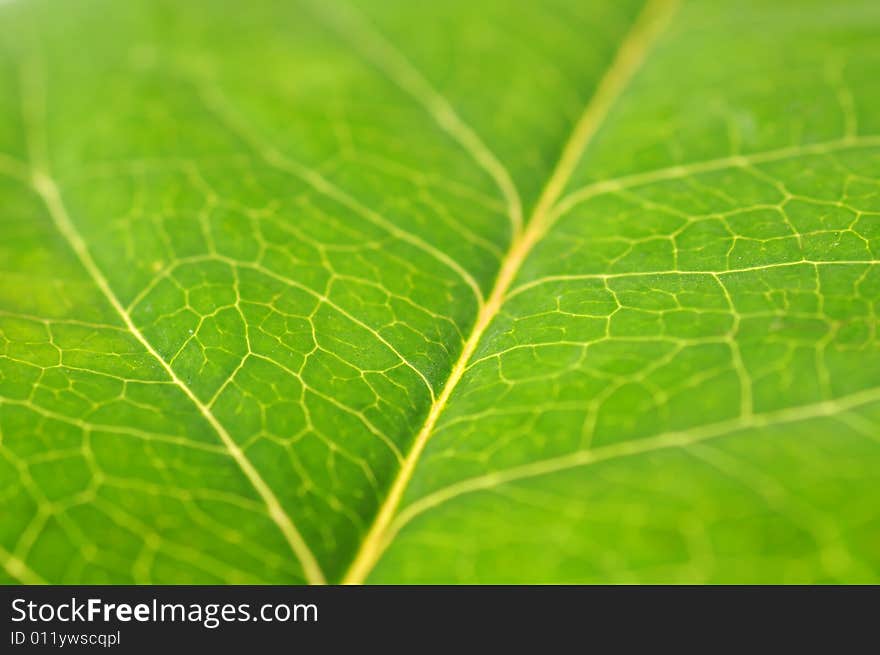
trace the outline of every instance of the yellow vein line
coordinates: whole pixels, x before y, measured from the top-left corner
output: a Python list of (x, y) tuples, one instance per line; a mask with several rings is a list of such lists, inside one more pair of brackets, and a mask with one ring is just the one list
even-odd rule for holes
[(446, 98), (438, 92), (412, 64), (375, 28), (351, 8), (335, 2), (310, 2), (316, 15), (326, 21), (337, 33), (365, 55), (386, 77), (408, 94), (425, 109), (441, 129), (454, 139), (493, 180), (504, 198), (514, 234), (520, 233), (523, 221), (521, 200), (515, 185), (508, 171), (472, 128), (460, 117)]
[(377, 212), (367, 207), (316, 171), (287, 156), (266, 141), (253, 130), (246, 125), (219, 89), (195, 80), (205, 106), (213, 115), (248, 145), (268, 165), (297, 177), (318, 192), (352, 210), (368, 221), (395, 237), (421, 250), (457, 274), (472, 291), (478, 304), (483, 302), (483, 294), (478, 281), (460, 264), (446, 253), (415, 235), (401, 228)]
[[(0, 396), (0, 407), (7, 405), (22, 407), (43, 417), (75, 426), (86, 432), (105, 432), (127, 436), (151, 442), (160, 442), (169, 443), (177, 446), (214, 453), (227, 453), (221, 445), (215, 445), (171, 435), (146, 431), (118, 425), (92, 423), (87, 421), (51, 411), (26, 400), (16, 400)], [(88, 370), (76, 368), (72, 370)], [(68, 370), (72, 367), (64, 367)]]
[[(570, 454), (464, 480), (432, 493), (414, 502), (398, 515), (388, 531), (386, 538), (386, 544), (408, 523), (424, 512), (462, 495), (490, 489), (506, 484), (567, 470), (673, 448), (686, 449), (691, 446), (750, 428), (771, 427), (777, 425), (824, 417), (837, 418), (836, 415), (880, 400), (880, 388), (872, 388), (833, 400), (741, 417), (704, 426), (689, 430), (668, 432), (638, 440), (631, 440), (596, 449), (575, 451)], [(847, 422), (846, 416), (838, 419)]]
[(136, 326), (92, 257), (86, 244), (68, 214), (55, 181), (48, 174), (48, 150), (45, 131), (42, 127), (46, 96), (43, 66), (36, 59), (27, 58), (21, 69), (21, 91), (22, 113), (27, 135), (27, 146), (31, 169), (31, 184), (46, 206), (51, 219), (61, 234), (67, 241), (86, 271), (122, 320), (128, 330), (157, 361), (173, 381), (192, 402), (215, 431), (230, 455), (248, 479), (265, 504), (270, 518), (279, 529), (302, 566), (306, 581), (315, 584), (325, 584), (325, 577), (313, 554), (274, 493), (238, 445), (212, 412), (177, 375), (172, 368), (153, 347)]
[(554, 212), (554, 219), (568, 211), (583, 201), (596, 196), (663, 181), (679, 179), (697, 174), (722, 170), (730, 168), (746, 168), (756, 164), (772, 162), (805, 155), (822, 155), (852, 149), (876, 147), (880, 146), (880, 135), (865, 135), (842, 138), (830, 141), (789, 147), (742, 155), (737, 155), (673, 166), (601, 181), (586, 186), (572, 192), (560, 201)]
[(273, 271), (262, 265), (236, 261), (219, 255), (215, 255), (208, 258), (215, 260), (224, 261), (233, 268), (246, 269), (251, 270), (271, 278), (288, 286), (301, 290), (341, 315), (370, 334), (400, 360), (404, 365), (415, 373), (426, 387), (432, 401), (435, 397), (434, 388), (424, 373), (407, 359), (399, 350), (378, 331), (352, 314), (330, 299), (326, 293), (320, 293), (301, 283), (289, 277)]
[(33, 187), (43, 200), (56, 227), (65, 238), (86, 270), (132, 334), (163, 368), (173, 381), (193, 403), (216, 432), (233, 459), (246, 476), (265, 504), (269, 515), (281, 531), (303, 568), (307, 581), (318, 584), (325, 582), (323, 574), (314, 556), (276, 496), (245, 454), (212, 412), (179, 377), (139, 330), (111, 288), (70, 218), (63, 204), (57, 185), (44, 171), (38, 169), (33, 172)]
[[(135, 297), (126, 310), (129, 311), (137, 307), (160, 280), (167, 278), (170, 272), (182, 265), (194, 263), (209, 262), (221, 262), (236, 270), (251, 270), (307, 294), (320, 303), (335, 311), (371, 335), (391, 352), (405, 366), (411, 370), (422, 380), (433, 402), (435, 396), (434, 389), (426, 375), (408, 360), (404, 356), (399, 350), (378, 331), (352, 314), (336, 303), (325, 293), (319, 292), (289, 277), (276, 272), (258, 263), (240, 261), (230, 257), (216, 254), (200, 255), (179, 258), (163, 271)], [(220, 389), (214, 396), (219, 397)], [(208, 403), (210, 407), (213, 403), (213, 399)]]
[(490, 323), (499, 312), (514, 278), (531, 250), (542, 234), (550, 211), (567, 184), (581, 155), (598, 129), (607, 113), (641, 63), (647, 51), (671, 16), (676, 4), (675, 0), (650, 0), (643, 10), (623, 43), (564, 147), (559, 161), (546, 184), (524, 231), (514, 239), (502, 265), (490, 296), (478, 314), (477, 319), (441, 393), (433, 404), (403, 464), (343, 580), (347, 584), (362, 583), (374, 566), (388, 541), (388, 531), (417, 464), (451, 395), (467, 369), (467, 365)]
[(13, 578), (24, 584), (33, 585), (45, 585), (49, 583), (26, 565), (27, 564), (0, 546), (0, 558), (3, 562), (3, 569)]
[(564, 274), (541, 277), (518, 286), (507, 295), (507, 300), (538, 286), (555, 282), (598, 280), (609, 280), (631, 278), (659, 276), (695, 276), (699, 275), (716, 277), (784, 268), (803, 266), (871, 266), (880, 264), (880, 259), (850, 260), (822, 260), (803, 259), (799, 260), (712, 271), (694, 270), (650, 270), (613, 273)]

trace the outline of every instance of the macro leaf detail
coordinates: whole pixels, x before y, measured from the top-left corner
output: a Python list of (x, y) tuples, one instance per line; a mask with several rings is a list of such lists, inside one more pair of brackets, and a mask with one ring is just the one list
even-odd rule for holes
[(249, 3), (79, 0), (63, 3), (29, 0), (0, 4), (0, 422), (0, 581), (33, 583), (872, 582), (880, 575), (880, 93), (880, 6), (875, 2), (697, 0), (408, 3), (384, 0)]

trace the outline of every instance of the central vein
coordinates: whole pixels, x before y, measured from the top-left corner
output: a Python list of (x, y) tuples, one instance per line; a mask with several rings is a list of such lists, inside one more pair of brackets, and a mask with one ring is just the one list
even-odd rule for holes
[(492, 321), (499, 312), (519, 270), (533, 248), (548, 228), (553, 214), (552, 210), (566, 187), (583, 153), (602, 124), (608, 112), (642, 62), (647, 52), (670, 18), (677, 4), (676, 0), (649, 0), (638, 17), (577, 123), (523, 230), (516, 234), (504, 258), (491, 293), (483, 306), (442, 391), (433, 403), (423, 424), (368, 532), (343, 579), (344, 584), (358, 584), (363, 582), (375, 565), (389, 541), (389, 529), (421, 456), (451, 396), (465, 373), (468, 363)]

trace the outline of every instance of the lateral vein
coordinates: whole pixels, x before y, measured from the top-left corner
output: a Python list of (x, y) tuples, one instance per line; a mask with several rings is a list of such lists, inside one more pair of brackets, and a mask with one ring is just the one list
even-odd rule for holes
[(422, 251), (457, 274), (472, 291), (478, 304), (483, 302), (483, 293), (479, 283), (461, 264), (447, 254), (416, 235), (401, 228), (375, 211), (369, 208), (330, 181), (319, 172), (289, 157), (264, 139), (256, 132), (245, 125), (219, 89), (196, 81), (206, 108), (253, 150), (269, 166), (297, 177), (317, 192), (341, 204), (394, 237), (406, 242)]
[(422, 106), (438, 126), (460, 145), (463, 149), (494, 181), (506, 203), (508, 216), (515, 235), (523, 228), (522, 204), (518, 192), (509, 172), (473, 129), (459, 115), (448, 100), (436, 90), (414, 66), (374, 27), (352, 9), (345, 7), (340, 3), (312, 2), (315, 14), (333, 27), (338, 33), (366, 56), (379, 71)]
[(290, 547), (301, 563), (306, 579), (312, 584), (324, 584), (325, 578), (313, 554), (274, 493), (245, 454), (212, 412), (179, 377), (173, 369), (144, 336), (114, 293), (107, 280), (92, 257), (84, 241), (68, 215), (55, 182), (43, 170), (37, 169), (33, 172), (33, 187), (44, 202), (53, 221), (99, 289), (120, 317), (129, 331), (162, 367), (177, 387), (181, 389), (219, 436), (227, 451), (248, 479), (265, 504), (269, 516), (281, 531)]
[(815, 418), (833, 417), (845, 422), (854, 419), (842, 413), (880, 401), (880, 388), (872, 388), (831, 400), (764, 413), (745, 415), (687, 430), (666, 432), (640, 440), (630, 440), (596, 449), (578, 450), (565, 455), (466, 479), (422, 497), (396, 516), (389, 530), (390, 539), (405, 525), (426, 511), (466, 494), (492, 489), (506, 484), (568, 470), (674, 448), (684, 449), (753, 427), (768, 427)]
[(432, 404), (424, 423), (357, 553), (343, 579), (343, 584), (361, 584), (370, 573), (387, 545), (395, 515), (418, 462), (448, 401), (467, 369), (467, 365), (491, 322), (500, 311), (508, 291), (527, 256), (543, 235), (553, 207), (566, 187), (583, 153), (600, 127), (606, 115), (641, 64), (647, 52), (671, 17), (678, 0), (649, 0), (638, 17), (571, 133), (523, 231), (516, 235), (503, 261), (491, 293), (479, 312), (473, 328), (437, 400)]
[(804, 145), (730, 156), (672, 166), (600, 181), (585, 186), (571, 192), (556, 205), (552, 219), (555, 220), (580, 203), (596, 196), (648, 185), (658, 182), (679, 179), (690, 176), (733, 168), (746, 168), (763, 163), (767, 163), (804, 155), (825, 155), (847, 150), (876, 147), (880, 146), (880, 135), (862, 135)]
[(33, 570), (27, 564), (1, 546), (0, 547), (0, 558), (3, 568), (8, 575), (24, 584), (31, 585), (44, 585), (49, 583)]

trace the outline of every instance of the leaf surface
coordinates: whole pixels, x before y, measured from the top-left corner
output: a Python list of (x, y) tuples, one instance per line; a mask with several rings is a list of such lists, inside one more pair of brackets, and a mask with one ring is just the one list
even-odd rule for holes
[(0, 581), (63, 583), (578, 582), (870, 582), (880, 573), (880, 123), (878, 90), (880, 7), (874, 2), (651, 1), (647, 2), (253, 2), (32, 2), (0, 6), (0, 412)]

